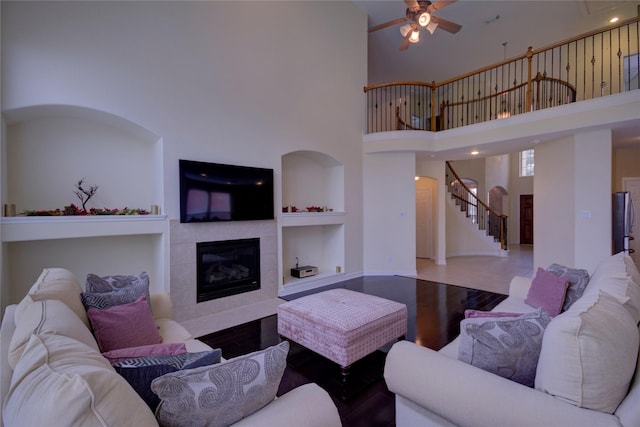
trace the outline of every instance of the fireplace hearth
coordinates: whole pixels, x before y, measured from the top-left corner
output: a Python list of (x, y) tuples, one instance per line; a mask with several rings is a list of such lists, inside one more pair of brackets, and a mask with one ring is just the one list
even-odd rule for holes
[(260, 238), (255, 238), (197, 243), (197, 303), (260, 289)]

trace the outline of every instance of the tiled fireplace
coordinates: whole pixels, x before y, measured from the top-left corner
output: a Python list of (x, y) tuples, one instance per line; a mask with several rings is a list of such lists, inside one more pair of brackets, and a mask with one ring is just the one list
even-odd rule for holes
[(197, 301), (202, 302), (260, 289), (260, 239), (256, 238), (206, 242), (200, 242), (196, 243), (197, 253)]
[[(245, 306), (276, 298), (278, 293), (277, 274), (277, 230), (275, 221), (250, 221), (186, 224), (181, 223), (177, 220), (170, 220), (170, 291), (174, 307), (174, 318), (180, 322), (219, 313), (227, 310), (240, 309)], [(216, 295), (211, 299), (198, 297), (198, 270), (199, 248), (207, 248), (212, 243), (219, 246), (207, 258), (199, 261), (205, 264), (203, 275), (209, 275), (208, 284), (220, 284), (218, 280), (226, 274), (232, 279), (223, 288), (234, 285), (236, 280), (253, 268), (260, 279), (257, 288), (251, 279), (248, 285), (243, 283), (240, 293), (223, 294), (229, 289), (207, 289)], [(257, 243), (258, 265), (247, 266), (250, 253), (256, 249), (239, 248), (237, 261), (226, 260), (234, 256), (232, 246)], [(225, 263), (221, 262), (224, 257)]]

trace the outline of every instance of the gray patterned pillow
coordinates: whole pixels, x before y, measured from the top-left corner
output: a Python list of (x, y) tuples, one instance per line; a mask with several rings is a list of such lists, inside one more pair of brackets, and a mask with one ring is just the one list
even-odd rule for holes
[(110, 275), (101, 277), (94, 274), (88, 274), (87, 276), (85, 290), (89, 293), (100, 293), (109, 292), (127, 287), (131, 285), (142, 284), (149, 286), (149, 275), (145, 272), (143, 272), (138, 275)]
[(575, 269), (554, 263), (546, 269), (557, 276), (565, 276), (569, 284), (562, 309), (562, 312), (566, 311), (575, 301), (581, 297), (590, 279), (588, 272), (584, 269)]
[(171, 427), (205, 425), (210, 427), (230, 425), (255, 412), (274, 400), (285, 368), (289, 345), (286, 340), (279, 344), (257, 352), (235, 358), (217, 365), (186, 370), (167, 374), (155, 379), (150, 386), (152, 390), (162, 400), (156, 411), (157, 420), (162, 427)]
[(107, 292), (100, 292), (96, 293), (86, 292), (81, 292), (81, 300), (86, 310), (93, 308), (102, 310), (108, 308), (118, 305), (127, 304), (131, 303), (141, 296), (145, 296), (148, 303), (150, 299), (148, 284), (142, 283), (135, 283), (122, 288)]
[(551, 319), (548, 314), (540, 308), (531, 313), (524, 314), (518, 317), (500, 318), (472, 318), (464, 319), (460, 325), (461, 329), (458, 359), (462, 361), (492, 373), (528, 386), (533, 387), (544, 331)]

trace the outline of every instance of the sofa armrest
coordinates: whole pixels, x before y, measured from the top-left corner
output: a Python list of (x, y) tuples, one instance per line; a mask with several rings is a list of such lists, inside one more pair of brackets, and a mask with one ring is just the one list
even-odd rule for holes
[(297, 427), (341, 427), (341, 421), (336, 407), (328, 393), (316, 384), (310, 383), (298, 387), (279, 397), (265, 407), (236, 423), (233, 427), (245, 427), (254, 426), (259, 427), (268, 426)]
[(458, 426), (494, 426), (498, 425), (523, 426), (583, 426), (587, 425), (610, 426), (619, 426), (618, 419), (612, 415), (580, 408), (555, 398), (547, 394), (506, 379), (407, 341), (395, 343), (386, 359), (384, 376), (390, 391), (403, 397)]
[(154, 292), (150, 294), (150, 304), (154, 319), (173, 319), (173, 307), (171, 298), (168, 292)]
[(525, 300), (532, 282), (532, 278), (521, 276), (516, 275), (512, 279), (510, 283), (509, 290), (509, 296), (513, 296), (520, 299)]

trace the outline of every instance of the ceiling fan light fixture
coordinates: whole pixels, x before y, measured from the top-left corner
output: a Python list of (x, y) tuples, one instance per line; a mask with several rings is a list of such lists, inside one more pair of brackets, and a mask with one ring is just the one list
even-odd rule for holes
[(399, 30), (403, 38), (406, 37), (410, 30), (411, 31), (412, 29), (412, 25), (410, 24), (405, 24), (399, 28)]
[(431, 17), (429, 13), (425, 11), (418, 16), (418, 24), (423, 27), (425, 27), (430, 23), (431, 19)]
[(438, 23), (432, 22), (430, 22), (426, 27), (430, 34), (433, 34), (437, 28), (438, 27)]
[(409, 41), (412, 43), (418, 43), (419, 41), (419, 37), (420, 33), (419, 33), (418, 29), (413, 29), (411, 34), (409, 38)]

